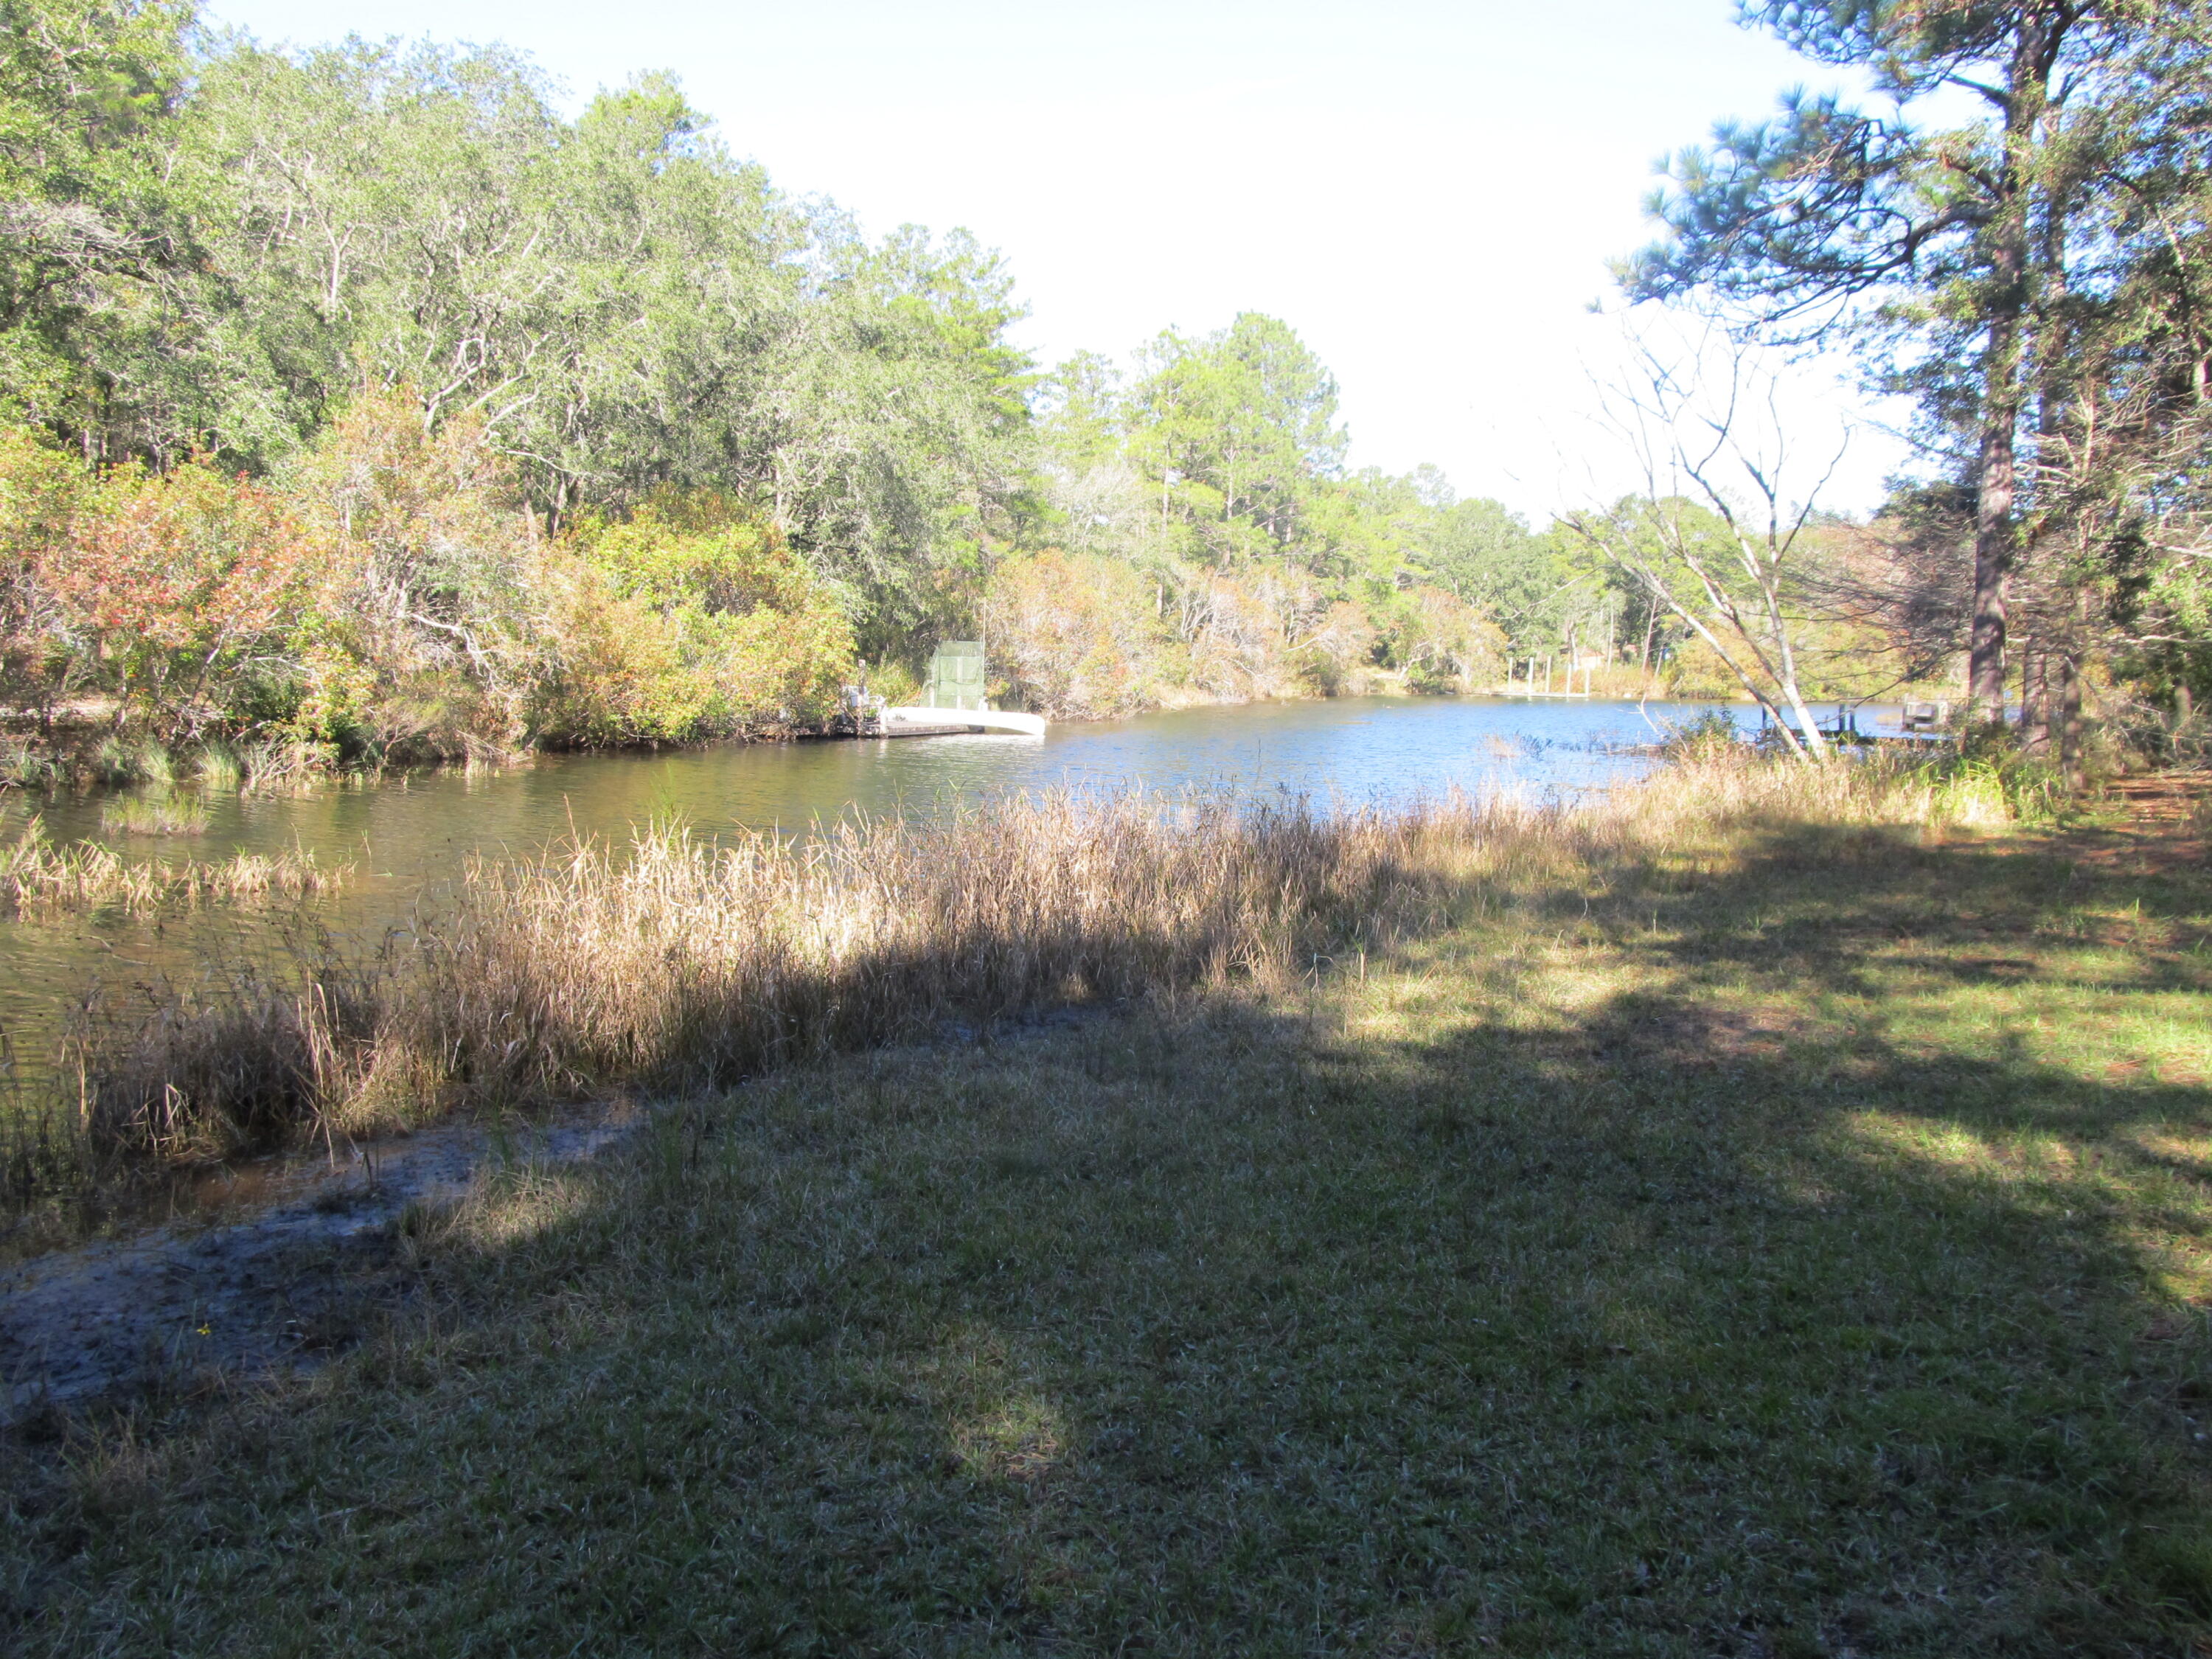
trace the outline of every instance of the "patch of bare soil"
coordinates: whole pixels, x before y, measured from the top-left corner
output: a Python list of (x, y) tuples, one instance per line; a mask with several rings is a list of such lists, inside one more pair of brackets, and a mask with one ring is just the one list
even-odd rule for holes
[(456, 1122), (371, 1146), (264, 1163), (242, 1175), (238, 1204), (210, 1206), (203, 1216), (33, 1258), (0, 1273), (0, 1428), (28, 1432), (70, 1409), (155, 1393), (203, 1392), (313, 1367), (359, 1339), (371, 1310), (404, 1292), (395, 1269), (397, 1223), (408, 1205), (458, 1197), (481, 1172), (505, 1162), (572, 1162), (594, 1154), (635, 1127), (634, 1112), (580, 1111), (516, 1129)]

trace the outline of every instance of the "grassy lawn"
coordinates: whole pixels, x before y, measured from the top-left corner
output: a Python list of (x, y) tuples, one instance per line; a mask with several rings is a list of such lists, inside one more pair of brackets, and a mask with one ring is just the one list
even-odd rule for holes
[(347, 1360), (273, 1395), (124, 1419), (8, 1455), (0, 1626), (20, 1652), (1009, 1653), (2212, 1654), (2212, 864), (2183, 827), (1954, 838), (1770, 823), (1680, 835), (1491, 887), (1468, 921), (1384, 960), (1338, 963), (1309, 987), (1081, 1020), (974, 1044), (836, 1060), (665, 1113), (633, 1152), (592, 1169), (511, 1172), (400, 1239), (423, 1291)]

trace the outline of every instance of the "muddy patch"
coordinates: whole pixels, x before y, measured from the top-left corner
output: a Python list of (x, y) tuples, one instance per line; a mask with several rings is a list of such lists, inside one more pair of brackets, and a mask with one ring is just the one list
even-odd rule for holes
[(198, 1393), (313, 1368), (358, 1339), (370, 1314), (405, 1291), (396, 1267), (397, 1222), (410, 1203), (453, 1201), (484, 1170), (516, 1162), (567, 1163), (592, 1156), (633, 1131), (641, 1116), (599, 1108), (520, 1127), (449, 1123), (401, 1139), (263, 1163), (235, 1173), (238, 1202), (210, 1204), (193, 1218), (25, 1261), (0, 1273), (0, 1428), (23, 1430), (72, 1408), (157, 1393)]

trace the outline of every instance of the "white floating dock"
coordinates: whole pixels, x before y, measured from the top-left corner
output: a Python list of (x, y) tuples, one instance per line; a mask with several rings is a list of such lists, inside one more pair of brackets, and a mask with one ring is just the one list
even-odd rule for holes
[(983, 729), (1042, 737), (1047, 730), (1045, 718), (1031, 714), (983, 708), (953, 708), (896, 706), (882, 710), (881, 720), (886, 728), (898, 726)]

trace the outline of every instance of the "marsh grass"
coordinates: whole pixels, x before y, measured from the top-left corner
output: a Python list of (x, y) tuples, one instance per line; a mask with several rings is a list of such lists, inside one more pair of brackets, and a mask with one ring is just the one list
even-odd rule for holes
[(0, 788), (40, 790), (54, 787), (66, 781), (67, 769), (64, 763), (21, 739), (11, 743), (0, 741)]
[(207, 829), (211, 813), (205, 801), (196, 796), (174, 793), (166, 790), (119, 797), (103, 804), (100, 817), (102, 832), (113, 836), (150, 836), (203, 834)]
[[(347, 962), (319, 934), (288, 951), (286, 982), (273, 983), (260, 963), (215, 964), (196, 983), (158, 997), (148, 1012), (92, 994), (76, 1010), (64, 1046), (64, 1078), (74, 1085), (77, 1122), (95, 1164), (120, 1148), (192, 1163), (281, 1143), (307, 1121), (321, 1080), (372, 1069), (383, 963)], [(203, 1108), (211, 1099), (223, 1103), (219, 1119)]]
[(307, 850), (295, 848), (274, 854), (238, 854), (222, 860), (129, 860), (95, 842), (55, 844), (46, 837), (42, 822), (34, 816), (14, 840), (0, 846), (0, 908), (27, 916), (103, 909), (146, 915), (167, 906), (294, 902), (325, 896), (343, 884), (352, 873), (350, 863), (325, 866)]
[[(648, 922), (708, 902), (737, 931), (783, 914), (758, 895), (847, 894), (847, 909), (780, 934), (778, 964), (908, 961), (924, 921), (872, 908), (889, 896), (972, 899), (965, 950), (1000, 949), (1012, 919), (1112, 917), (1122, 888), (1156, 868), (1186, 920), (1148, 944), (1200, 994), (1143, 998), (1127, 1014), (828, 1055), (670, 1103), (626, 1152), (591, 1168), (507, 1170), (453, 1206), (412, 1213), (392, 1245), (418, 1292), (352, 1356), (316, 1378), (223, 1406), (158, 1402), (14, 1466), (0, 1573), (22, 1644), (51, 1653), (434, 1650), (965, 1654), (2193, 1655), (2212, 1616), (2211, 874), (2199, 846), (2111, 824), (2023, 836), (1960, 824), (1939, 777), (1775, 774), (1730, 763), (1579, 815), (1456, 809), (1341, 841), (1295, 823), (1127, 842), (1008, 896), (917, 880), (971, 843), (807, 858), (754, 848), (768, 884), (675, 838), (635, 865), (554, 860), (482, 889), (494, 931), (599, 894), (579, 925), (616, 978), (661, 975), (617, 1005), (544, 955), (550, 919), (469, 957), (516, 964), (452, 1030), (511, 1028), (540, 1056), (497, 1075), (514, 1091), (611, 1062), (743, 1069), (667, 1007), (721, 1008), (741, 936), (683, 943)], [(927, 1008), (1021, 1006), (1015, 967), (951, 964)], [(1207, 963), (1255, 918), (1269, 942), (1216, 981)], [(1005, 847), (1070, 846), (1048, 816)]]
[(104, 738), (93, 751), (90, 762), (91, 775), (104, 782), (115, 785), (144, 784), (165, 787), (174, 781), (175, 763), (167, 747), (150, 738), (128, 739), (115, 735)]
[(305, 793), (320, 781), (329, 759), (305, 744), (265, 740), (242, 745), (233, 752), (242, 772), (244, 790), (248, 793), (273, 794)]
[(664, 1093), (712, 1089), (801, 1060), (927, 1036), (946, 1025), (1015, 1022), (1058, 1005), (1116, 1005), (1245, 987), (1279, 988), (1338, 958), (1359, 959), (1447, 929), (1481, 908), (1492, 889), (1632, 855), (1686, 831), (1796, 815), (1836, 826), (1909, 825), (1923, 836), (2002, 820), (2004, 799), (1942, 772), (1873, 763), (1811, 769), (1764, 763), (1735, 749), (1685, 755), (1641, 788), (1579, 810), (1452, 798), (1401, 809), (1327, 811), (1304, 801), (1249, 807), (1207, 798), (1021, 798), (924, 827), (892, 820), (851, 823), (805, 842), (767, 835), (717, 846), (675, 824), (648, 827), (627, 847), (570, 844), (520, 861), (473, 860), (449, 899), (357, 962), (320, 945), (212, 983), (86, 1004), (69, 1042), (74, 1116), (102, 1153), (129, 1149), (197, 1158), (260, 1148), (334, 1124), (358, 1132), (452, 1107), (504, 1109), (633, 1089)]
[(929, 1035), (947, 1022), (992, 1024), (1066, 1003), (1120, 1003), (1231, 984), (1286, 982), (1315, 957), (1344, 946), (1369, 951), (1447, 923), (1485, 859), (1522, 856), (1517, 811), (1459, 804), (1399, 814), (1324, 815), (1299, 805), (1245, 811), (1212, 801), (1075, 800), (1018, 801), (921, 830), (894, 822), (854, 823), (803, 844), (768, 836), (716, 847), (674, 825), (645, 830), (627, 848), (573, 844), (518, 863), (472, 862), (449, 899), (368, 960), (310, 951), (224, 982), (116, 1006), (88, 1001), (70, 1042), (77, 1115), (98, 1144), (193, 1156), (251, 1148), (330, 1121), (360, 1129), (424, 1102), (494, 1109), (634, 1088), (662, 1092), (715, 1088), (799, 1060)]
[(222, 742), (210, 742), (201, 746), (193, 757), (195, 776), (203, 787), (212, 792), (234, 793), (244, 787), (246, 774), (246, 766), (234, 748)]

